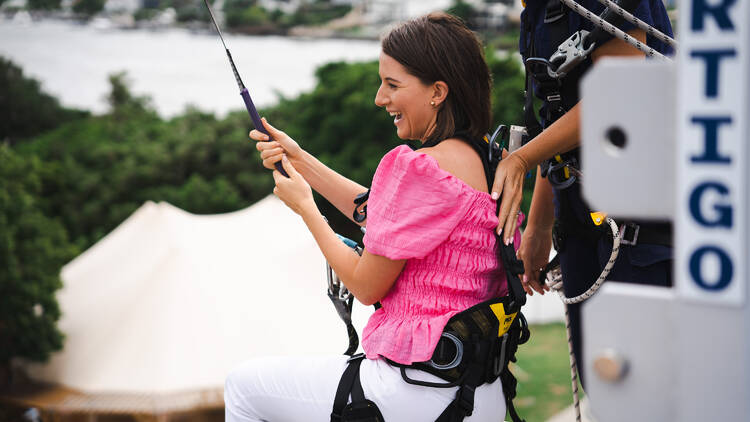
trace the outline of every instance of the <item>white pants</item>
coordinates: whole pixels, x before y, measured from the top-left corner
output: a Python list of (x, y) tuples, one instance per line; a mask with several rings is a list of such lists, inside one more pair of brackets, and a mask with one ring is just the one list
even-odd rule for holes
[[(268, 422), (329, 421), (336, 389), (347, 362), (347, 355), (331, 356), (281, 357), (254, 359), (233, 370), (227, 378), (225, 386), (225, 421), (263, 421)], [(365, 360), (361, 363), (360, 378), (366, 398), (376, 403), (386, 422), (434, 422), (454, 398), (458, 387), (446, 388), (425, 387), (408, 384), (402, 380), (399, 368), (391, 366), (383, 360)], [(476, 389), (473, 415), (464, 421), (471, 422), (489, 421), (496, 422), (504, 420), (506, 410), (500, 379), (491, 384), (485, 384)], [(446, 382), (430, 374), (415, 370), (407, 370), (409, 377), (425, 381)]]

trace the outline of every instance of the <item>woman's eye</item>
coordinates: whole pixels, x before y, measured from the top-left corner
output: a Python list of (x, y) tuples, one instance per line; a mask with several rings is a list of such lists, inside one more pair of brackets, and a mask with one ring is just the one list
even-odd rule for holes
[(391, 83), (389, 83), (388, 86), (392, 89), (396, 89), (397, 87), (397, 86)]

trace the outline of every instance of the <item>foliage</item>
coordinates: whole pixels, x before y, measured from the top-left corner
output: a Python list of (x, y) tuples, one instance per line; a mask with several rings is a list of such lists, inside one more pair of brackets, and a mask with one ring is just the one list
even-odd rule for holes
[(268, 18), (264, 10), (257, 5), (257, 0), (225, 0), (223, 8), (225, 15), (226, 25), (231, 28), (243, 26), (249, 26), (258, 25), (265, 22)]
[(76, 13), (82, 14), (87, 16), (91, 16), (96, 14), (103, 10), (104, 6), (105, 0), (77, 0), (73, 5), (73, 11)]
[(10, 61), (0, 56), (0, 115), (4, 117), (0, 121), (0, 142), (4, 141), (13, 144), (23, 139), (31, 137), (58, 126), (64, 122), (84, 117), (87, 113), (61, 107), (57, 99), (43, 92), (38, 81), (26, 77), (21, 69)]
[(164, 9), (170, 7), (174, 8), (177, 14), (177, 22), (190, 22), (194, 21), (203, 22), (209, 22), (210, 18), (209, 13), (202, 0), (163, 0), (159, 2), (160, 4), (160, 9)]
[(62, 349), (62, 335), (56, 327), (56, 322), (61, 315), (53, 293), (62, 286), (59, 274), (60, 267), (75, 255), (76, 251), (68, 242), (65, 230), (60, 223), (45, 216), (38, 206), (41, 192), (40, 163), (34, 156), (23, 157), (15, 153), (8, 145), (0, 146), (0, 210), (0, 260), (3, 264), (0, 273), (0, 366), (7, 366), (12, 357), (20, 357), (36, 361), (45, 361), (51, 352)]
[(217, 213), (233, 211), (247, 206), (272, 192), (272, 181), (261, 166), (252, 143), (246, 141), (249, 124), (246, 113), (235, 113), (220, 122), (212, 115), (189, 109), (181, 116), (165, 121), (146, 105), (148, 101), (130, 95), (122, 75), (111, 77), (112, 91), (109, 96), (112, 109), (109, 114), (76, 121), (49, 132), (19, 147), (19, 151), (28, 155), (36, 155), (45, 163), (41, 174), (42, 188), (40, 203), (47, 214), (58, 216), (76, 245), (82, 249), (87, 248), (115, 227), (147, 200), (166, 201), (193, 213)]
[(331, 20), (342, 17), (351, 11), (351, 5), (341, 4), (333, 4), (329, 1), (317, 1), (315, 2), (303, 3), (292, 15), (288, 23), (290, 26), (301, 25), (321, 25)]
[(28, 0), (27, 4), (27, 8), (34, 10), (55, 10), (60, 8), (61, 4), (61, 0)]
[(462, 0), (454, 0), (453, 4), (445, 12), (460, 18), (462, 20), (471, 28), (473, 19), (476, 14), (476, 11), (472, 5)]

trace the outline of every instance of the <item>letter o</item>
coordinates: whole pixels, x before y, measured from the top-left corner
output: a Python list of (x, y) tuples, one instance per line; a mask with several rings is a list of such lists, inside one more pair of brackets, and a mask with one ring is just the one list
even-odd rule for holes
[[(716, 246), (704, 246), (695, 250), (692, 254), (689, 261), (690, 273), (695, 283), (705, 290), (716, 291), (722, 290), (730, 284), (733, 274), (733, 265), (731, 260), (724, 250)], [(707, 282), (703, 277), (700, 270), (703, 259), (708, 254), (713, 254), (717, 256), (720, 264), (720, 270), (718, 280), (713, 283)]]

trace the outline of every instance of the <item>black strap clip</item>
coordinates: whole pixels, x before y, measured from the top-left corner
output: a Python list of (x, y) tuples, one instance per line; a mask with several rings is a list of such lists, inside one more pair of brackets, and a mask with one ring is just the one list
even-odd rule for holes
[[(367, 207), (366, 203), (369, 197), (370, 189), (365, 192), (357, 195), (354, 200), (355, 208), (353, 212), (353, 220), (358, 223), (361, 223), (365, 221), (367, 217)], [(360, 211), (360, 206), (362, 208)]]

